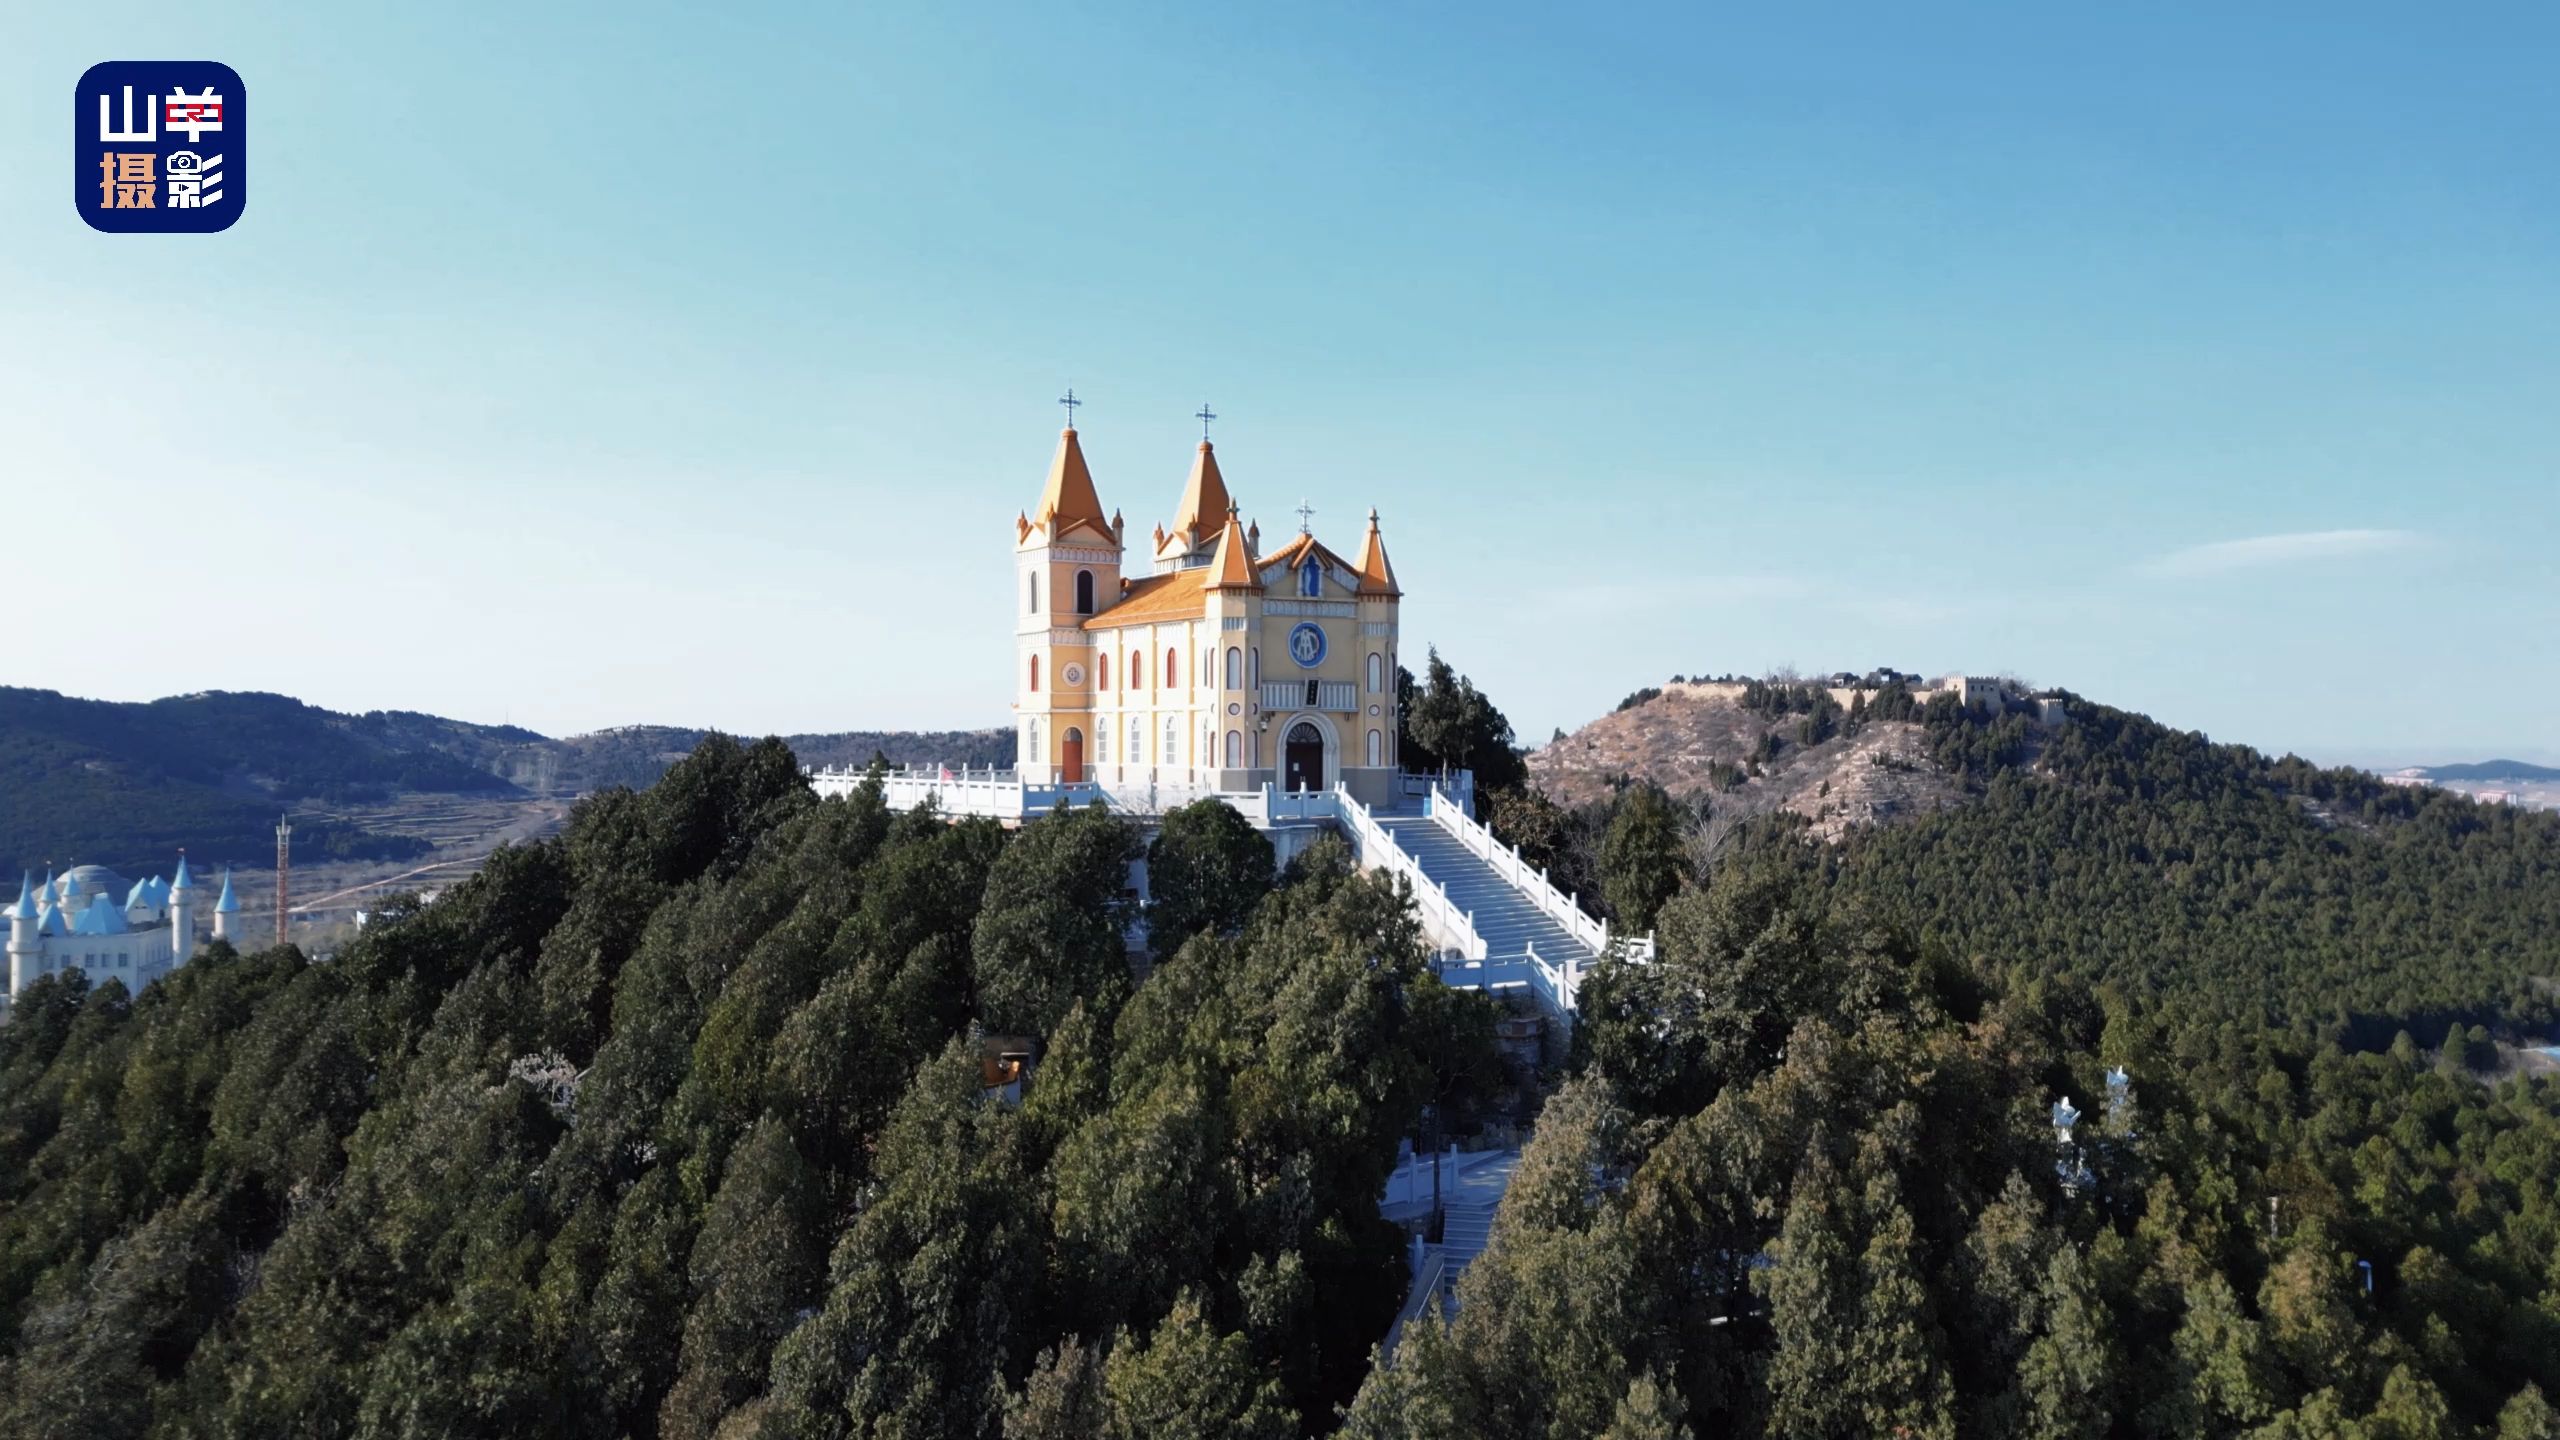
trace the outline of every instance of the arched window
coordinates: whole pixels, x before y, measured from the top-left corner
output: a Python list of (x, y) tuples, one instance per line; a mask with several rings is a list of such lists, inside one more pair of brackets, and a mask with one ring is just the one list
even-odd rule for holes
[(1098, 652), (1096, 658), (1096, 689), (1105, 690), (1109, 688), (1108, 652)]
[(1035, 654), (1029, 659), (1029, 691), (1038, 692), (1040, 688), (1040, 657)]
[(1257, 688), (1259, 684), (1258, 668), (1258, 659), (1259, 655), (1258, 646), (1251, 648), (1249, 658), (1250, 674), (1249, 683)]
[(1133, 650), (1128, 658), (1127, 682), (1131, 689), (1145, 689), (1142, 660), (1140, 652)]
[(1240, 648), (1230, 647), (1226, 653), (1226, 667), (1225, 682), (1227, 689), (1242, 689), (1243, 677), (1243, 656)]
[(1026, 612), (1036, 613), (1039, 608), (1039, 587), (1037, 571), (1026, 574)]
[(1075, 583), (1076, 611), (1080, 614), (1091, 614), (1094, 610), (1094, 582), (1092, 574), (1089, 570), (1078, 570)]
[(1163, 746), (1159, 763), (1171, 767), (1179, 763), (1179, 729), (1176, 717), (1166, 716), (1163, 729)]
[(1372, 767), (1380, 766), (1383, 762), (1383, 738), (1380, 730), (1373, 728), (1367, 731), (1366, 742), (1366, 764)]
[(1178, 651), (1172, 647), (1165, 651), (1162, 684), (1165, 689), (1178, 688), (1177, 673)]
[(1128, 721), (1128, 745), (1126, 763), (1133, 765), (1144, 764), (1142, 720), (1133, 715)]
[(1302, 563), (1299, 573), (1299, 596), (1312, 598), (1320, 596), (1320, 583), (1322, 568), (1320, 562), (1311, 556)]
[(1227, 769), (1243, 768), (1242, 751), (1242, 731), (1232, 729), (1226, 732), (1225, 747), (1225, 762)]
[(1367, 690), (1371, 693), (1377, 693), (1382, 689), (1383, 667), (1382, 655), (1372, 651), (1367, 658)]

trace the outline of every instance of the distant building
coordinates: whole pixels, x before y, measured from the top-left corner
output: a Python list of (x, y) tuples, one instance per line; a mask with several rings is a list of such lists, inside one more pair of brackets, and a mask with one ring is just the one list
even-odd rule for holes
[[(93, 985), (113, 977), (135, 991), (188, 961), (196, 948), (197, 894), (183, 855), (171, 880), (152, 877), (134, 883), (99, 865), (78, 866), (38, 883), (24, 875), (19, 899), (7, 909), (7, 995), (0, 995), (0, 1015), (5, 1015), (11, 998), (44, 975), (79, 969)], [(212, 938), (230, 940), (237, 935), (239, 904), (227, 872), (211, 916)]]

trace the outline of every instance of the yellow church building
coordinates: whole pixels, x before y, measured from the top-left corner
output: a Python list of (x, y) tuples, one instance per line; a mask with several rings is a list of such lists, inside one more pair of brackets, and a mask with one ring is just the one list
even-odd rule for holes
[(1201, 441), (1170, 521), (1153, 530), (1148, 555), (1132, 559), (1119, 513), (1106, 513), (1073, 425), (1062, 432), (1037, 504), (1017, 517), (1015, 691), (1018, 772), (1024, 784), (1094, 784), (1120, 798), (1155, 797), (1164, 804), (1211, 792), (1344, 790), (1367, 805), (1390, 803), (1397, 786), (1398, 589), (1373, 508), (1356, 562), (1323, 544), (1306, 528), (1267, 554), (1226, 487), (1212, 443)]

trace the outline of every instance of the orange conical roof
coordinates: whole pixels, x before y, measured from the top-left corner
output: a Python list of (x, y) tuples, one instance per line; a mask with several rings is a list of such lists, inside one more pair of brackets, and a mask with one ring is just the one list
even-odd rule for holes
[(1224, 523), (1234, 503), (1224, 483), (1210, 442), (1204, 439), (1200, 444), (1170, 531), (1188, 549), (1209, 543)]
[(1230, 501), (1224, 526), (1219, 534), (1216, 553), (1205, 572), (1204, 589), (1209, 591), (1232, 590), (1258, 591), (1262, 589), (1236, 508)]
[(1079, 526), (1088, 526), (1107, 539), (1111, 531), (1073, 427), (1063, 430), (1040, 501), (1029, 518), (1054, 541)]
[(1373, 507), (1368, 514), (1369, 524), (1358, 569), (1360, 574), (1359, 594), (1399, 597), (1400, 590), (1386, 552), (1379, 528), (1377, 512)]

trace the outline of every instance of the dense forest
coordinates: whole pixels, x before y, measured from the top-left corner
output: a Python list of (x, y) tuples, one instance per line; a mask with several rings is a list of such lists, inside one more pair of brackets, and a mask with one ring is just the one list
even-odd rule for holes
[[(2560, 1428), (2560, 1076), (2482, 1084), (2452, 1051), (2430, 1060), (2405, 1036), (2381, 1053), (2184, 1002), (2160, 1005), (2019, 966), (2005, 984), (1896, 929), (1794, 865), (1739, 861), (1664, 906), (1654, 966), (1607, 965), (1585, 988), (1579, 1070), (1547, 1104), (1484, 1255), (1464, 1273), (1455, 1323), (1409, 1328), (1393, 1365), (1372, 1376), (1349, 1413), (1348, 1434), (1384, 1437), (2257, 1437), (2261, 1440), (2548, 1440)], [(2067, 1094), (2082, 1112), (2064, 1149), (2050, 1107)]]
[[(430, 906), (397, 906), (329, 964), (220, 947), (139, 996), (51, 976), (22, 993), (0, 1050), (0, 1436), (1282, 1437), (2060, 1436), (2560, 1440), (2560, 1078), (2495, 1074), (2492, 1037), (2547, 1021), (2556, 835), (2550, 822), (2226, 747), (2074, 699), (2061, 726), (1985, 711), (1762, 699), (1801, 738), (1909, 719), (1976, 795), (1956, 811), (1823, 846), (1775, 820), (1701, 846), (1703, 811), (1640, 785), (1589, 811), (1561, 811), (1524, 786), (1499, 709), (1436, 658), (1411, 693), (1408, 750), (1489, 774), (1484, 805), (1660, 946), (1651, 965), (1607, 961), (1585, 984), (1580, 1022), (1534, 1074), (1502, 1058), (1496, 1002), (1437, 983), (1405, 900), (1327, 841), (1277, 874), (1268, 842), (1215, 803), (1175, 813), (1150, 842), (1147, 960), (1125, 952), (1137, 831), (1098, 809), (1067, 809), (1014, 830), (887, 810), (875, 787), (818, 802), (785, 745), (710, 739), (651, 789), (592, 795), (558, 838), (510, 849)], [(1534, 1117), (1533, 1137), (1452, 1323), (1420, 1318), (1377, 1353), (1406, 1289), (1405, 1238), (1377, 1203), (1402, 1141)], [(2069, 1095), (2083, 1112), (2064, 1145), (2053, 1107)]]
[[(1066, 811), (1018, 831), (887, 812), (876, 790), (819, 803), (785, 746), (712, 740), (645, 794), (614, 790), (585, 801), (562, 837), (501, 852), (479, 877), (370, 929), (325, 966), (285, 948), (242, 957), (221, 946), (140, 995), (51, 976), (20, 994), (0, 1052), (0, 1435), (985, 1435), (1075, 1423), (1109, 1435), (1286, 1434), (1323, 1426), (1356, 1388), (1404, 1290), (1404, 1234), (1380, 1218), (1376, 1196), (1425, 1104), (1462, 1116), (1503, 1100), (1491, 1001), (1437, 983), (1404, 900), (1328, 842), (1275, 878), (1269, 844), (1222, 805), (1167, 831), (1149, 865), (1194, 932), (1136, 985), (1123, 947), (1135, 831), (1098, 810)], [(1025, 1104), (988, 1100), (989, 1061), (1028, 1042), (1040, 1055)]]

